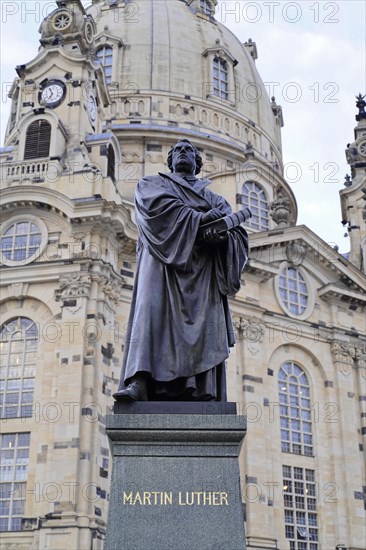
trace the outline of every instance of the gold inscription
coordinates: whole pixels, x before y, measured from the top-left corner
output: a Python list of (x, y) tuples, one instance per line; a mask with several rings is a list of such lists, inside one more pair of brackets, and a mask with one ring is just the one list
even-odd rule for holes
[(123, 495), (123, 504), (129, 504), (133, 506), (137, 504), (145, 506), (146, 505), (172, 505), (173, 501), (173, 497), (172, 492), (158, 491), (154, 491), (132, 492), (126, 493), (124, 490)]
[(213, 506), (217, 506), (228, 505), (228, 496), (227, 492), (217, 491), (211, 492), (178, 492), (178, 504), (182, 506), (203, 505)]
[(164, 506), (176, 504), (180, 506), (229, 506), (228, 493), (224, 491), (187, 491), (183, 492), (179, 491), (175, 496), (172, 491), (153, 491), (129, 492), (123, 491), (122, 504), (129, 505), (151, 506), (156, 505)]

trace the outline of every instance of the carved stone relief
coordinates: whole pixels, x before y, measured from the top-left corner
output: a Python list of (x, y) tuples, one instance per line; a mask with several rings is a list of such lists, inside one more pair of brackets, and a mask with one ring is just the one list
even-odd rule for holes
[(355, 349), (349, 343), (339, 341), (335, 341), (330, 344), (333, 362), (339, 364), (339, 368), (341, 372), (344, 376), (348, 376), (351, 372), (354, 364), (355, 354)]
[(263, 342), (265, 333), (265, 326), (260, 319), (253, 317), (243, 317), (233, 316), (233, 323), (236, 330), (236, 333), (239, 340), (243, 340), (253, 347), (253, 344), (259, 344)]
[(117, 303), (121, 298), (121, 294), (123, 285), (126, 281), (123, 277), (121, 280), (111, 279), (104, 277), (101, 284), (101, 289), (104, 293), (107, 298), (113, 302)]
[(89, 295), (91, 284), (91, 278), (88, 273), (73, 273), (60, 276), (59, 285), (59, 289), (55, 290), (56, 296), (56, 301), (64, 300), (71, 298), (88, 297)]
[(366, 380), (366, 348), (355, 348), (355, 364), (358, 369), (360, 369), (360, 373), (362, 377)]

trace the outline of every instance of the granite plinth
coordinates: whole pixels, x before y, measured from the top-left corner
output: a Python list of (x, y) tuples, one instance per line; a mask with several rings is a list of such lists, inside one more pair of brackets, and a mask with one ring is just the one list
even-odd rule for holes
[(190, 414), (221, 415), (232, 414), (236, 415), (237, 412), (236, 403), (232, 402), (222, 402), (208, 401), (204, 402), (194, 401), (190, 402), (174, 401), (176, 402), (164, 401), (155, 402), (153, 401), (137, 401), (130, 403), (116, 402), (114, 405), (114, 414)]
[(106, 417), (107, 432), (113, 449), (113, 467), (106, 541), (105, 550), (234, 550), (245, 549), (245, 543), (242, 501), (240, 492), (238, 454), (246, 431), (246, 422), (244, 417), (229, 413), (218, 414), (144, 413), (135, 414), (115, 414)]

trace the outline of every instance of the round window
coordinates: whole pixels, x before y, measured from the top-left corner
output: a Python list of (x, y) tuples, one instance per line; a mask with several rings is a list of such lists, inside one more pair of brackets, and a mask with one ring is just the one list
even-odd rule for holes
[(93, 27), (91, 23), (89, 22), (87, 22), (85, 26), (85, 34), (87, 42), (90, 43), (92, 42), (94, 32), (93, 31)]
[(42, 221), (33, 216), (14, 218), (3, 224), (0, 239), (0, 248), (2, 262), (7, 265), (16, 265), (20, 263), (24, 264), (29, 263), (35, 259), (42, 251), (46, 243), (47, 235), (46, 227)]
[(70, 25), (72, 20), (71, 13), (65, 10), (55, 14), (52, 20), (52, 23), (55, 30), (59, 31), (63, 31), (67, 29)]

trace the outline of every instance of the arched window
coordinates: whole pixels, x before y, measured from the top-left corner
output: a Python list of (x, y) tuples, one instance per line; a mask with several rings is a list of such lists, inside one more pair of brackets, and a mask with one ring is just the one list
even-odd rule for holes
[(51, 133), (51, 126), (48, 121), (40, 119), (31, 123), (27, 128), (25, 146), (24, 159), (27, 160), (39, 158), (44, 158), (49, 156)]
[(278, 379), (279, 387), (280, 414), (281, 436), (281, 446), (282, 452), (288, 452), (313, 456), (312, 428), (310, 400), (310, 389), (307, 377), (303, 370), (296, 364), (292, 362), (287, 362), (281, 366)]
[(0, 333), (0, 390), (2, 399), (1, 410), (1, 418), (27, 417), (32, 416), (33, 393), (35, 378), (36, 356), (38, 344), (38, 331), (35, 323), (30, 319), (23, 317), (19, 317), (6, 323), (3, 327)]
[(305, 281), (299, 270), (292, 267), (286, 267), (280, 272), (279, 283), (279, 291), (281, 300), (290, 313), (297, 315), (302, 315), (306, 309), (308, 304), (308, 289)]
[(217, 57), (215, 57), (213, 61), (213, 95), (218, 97), (222, 99), (228, 100), (229, 96), (228, 89), (228, 69), (226, 61)]
[(248, 181), (243, 184), (242, 189), (242, 195), (239, 195), (239, 201), (244, 207), (248, 207), (252, 213), (252, 217), (245, 223), (250, 227), (259, 230), (265, 230), (269, 228), (268, 203), (266, 195), (263, 189), (257, 183)]
[[(281, 441), (282, 452), (300, 454), (308, 456), (313, 456), (311, 408), (309, 383), (305, 373), (296, 363), (289, 361), (281, 366), (278, 377), (280, 409)], [(283, 486), (285, 525), (285, 534), (290, 543), (290, 550), (318, 550), (318, 534), (317, 501), (315, 473), (313, 469), (301, 467), (296, 461), (297, 466), (289, 465), (283, 465)]]
[(112, 47), (106, 45), (101, 47), (97, 50), (96, 55), (100, 63), (104, 68), (106, 79), (107, 84), (110, 84), (112, 81), (112, 72), (113, 52)]
[(115, 154), (114, 149), (112, 145), (108, 145), (107, 159), (108, 163), (107, 172), (107, 176), (111, 178), (113, 182), (114, 180), (115, 182)]

